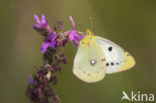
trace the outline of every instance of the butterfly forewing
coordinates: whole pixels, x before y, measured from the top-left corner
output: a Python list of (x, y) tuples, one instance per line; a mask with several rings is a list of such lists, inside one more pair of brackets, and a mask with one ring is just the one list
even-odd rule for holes
[(118, 72), (126, 70), (131, 68), (135, 65), (135, 61), (133, 57), (127, 52), (121, 48), (121, 47), (114, 43), (106, 39), (96, 36), (95, 41), (96, 39), (96, 41), (100, 46), (102, 49), (104, 55), (106, 59), (106, 73), (109, 74)]
[(98, 43), (94, 40), (89, 40), (88, 43), (86, 43), (80, 42), (80, 45), (79, 45), (77, 53), (75, 58), (74, 63), (73, 73), (80, 79), (84, 81), (89, 83), (94, 82), (96, 82), (102, 80), (104, 78), (106, 69), (106, 63), (104, 55), (102, 50)]

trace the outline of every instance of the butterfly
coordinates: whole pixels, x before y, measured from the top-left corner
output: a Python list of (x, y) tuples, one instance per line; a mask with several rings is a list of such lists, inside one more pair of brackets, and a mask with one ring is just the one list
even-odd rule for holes
[(80, 41), (79, 45), (74, 61), (73, 70), (73, 74), (83, 81), (89, 83), (97, 82), (102, 80), (105, 76), (106, 74), (110, 74), (120, 72), (127, 70), (131, 68), (136, 64), (134, 58), (126, 51), (116, 44), (109, 40), (98, 36), (95, 36), (89, 29), (85, 37)]

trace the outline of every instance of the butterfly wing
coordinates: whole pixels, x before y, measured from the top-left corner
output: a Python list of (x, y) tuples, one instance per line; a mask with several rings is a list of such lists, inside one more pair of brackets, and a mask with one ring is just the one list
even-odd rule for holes
[(90, 40), (87, 44), (87, 45), (82, 42), (80, 42), (80, 45), (79, 45), (77, 53), (74, 60), (74, 64), (73, 71), (74, 75), (75, 75), (80, 79), (85, 82), (86, 82), (90, 83), (99, 81), (103, 79), (105, 75), (106, 67), (106, 63), (104, 55), (101, 48), (97, 42), (95, 41), (90, 42)]
[(106, 59), (106, 73), (109, 74), (123, 71), (127, 70), (131, 68), (135, 65), (135, 61), (133, 57), (126, 51), (116, 44), (106, 39), (96, 36), (96, 38), (95, 39), (102, 49), (103, 52)]

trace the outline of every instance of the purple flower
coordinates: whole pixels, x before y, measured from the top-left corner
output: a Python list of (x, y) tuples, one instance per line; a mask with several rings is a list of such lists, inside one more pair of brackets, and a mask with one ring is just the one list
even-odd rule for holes
[(41, 16), (41, 21), (39, 18), (35, 13), (34, 15), (34, 19), (36, 20), (37, 24), (34, 25), (34, 28), (42, 28), (48, 25), (48, 21), (45, 19), (45, 15), (43, 13)]
[(29, 83), (33, 85), (34, 84), (34, 80), (32, 76), (33, 75), (29, 75), (28, 79), (29, 77)]
[(69, 41), (72, 41), (76, 47), (77, 45), (78, 47), (79, 42), (80, 41), (78, 40), (83, 38), (83, 36), (78, 35), (75, 29), (75, 24), (73, 19), (71, 15), (70, 18), (69, 16), (70, 20), (72, 23), (73, 28), (69, 34)]
[(61, 30), (63, 30), (63, 22), (60, 20), (58, 20), (58, 23), (57, 28)]
[(56, 44), (55, 39), (56, 35), (57, 34), (53, 33), (49, 35), (45, 40), (41, 46), (41, 53), (44, 53), (47, 49), (49, 47), (54, 48)]

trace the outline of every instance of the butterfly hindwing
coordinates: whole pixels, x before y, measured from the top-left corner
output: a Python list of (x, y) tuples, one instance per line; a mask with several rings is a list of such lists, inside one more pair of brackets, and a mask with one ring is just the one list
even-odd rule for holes
[(101, 48), (98, 43), (94, 40), (91, 39), (84, 43), (83, 40), (81, 41), (79, 46), (78, 49), (77, 53), (75, 57), (74, 63), (73, 72), (77, 77), (83, 81), (90, 83), (92, 82), (96, 82), (102, 80), (104, 78), (106, 69), (106, 63), (104, 55)]
[(96, 36), (95, 41), (96, 39), (96, 41), (100, 46), (102, 49), (104, 55), (106, 59), (106, 74), (109, 74), (123, 71), (127, 70), (131, 68), (135, 65), (135, 61), (133, 57), (127, 52), (121, 48), (121, 47), (114, 43), (106, 39)]

